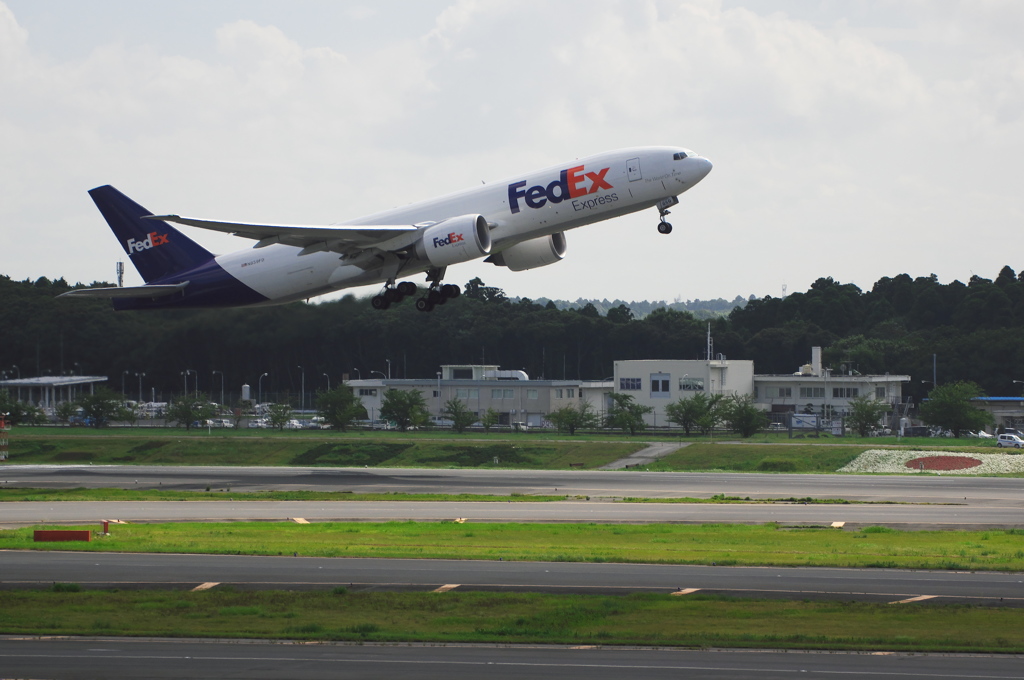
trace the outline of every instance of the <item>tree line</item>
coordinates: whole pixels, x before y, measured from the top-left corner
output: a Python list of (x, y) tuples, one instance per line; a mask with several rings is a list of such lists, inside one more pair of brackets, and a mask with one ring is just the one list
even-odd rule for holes
[(1024, 346), (1019, 339), (1024, 320), (1024, 280), (1007, 265), (994, 280), (973, 276), (966, 282), (939, 283), (936, 277), (885, 276), (868, 291), (827, 278), (818, 279), (806, 292), (751, 300), (727, 315), (705, 321), (688, 312), (661, 307), (638, 319), (624, 303), (602, 313), (591, 304), (570, 311), (524, 299), (513, 302), (502, 291), (476, 279), (467, 283), (464, 294), (426, 315), (403, 303), (383, 312), (353, 296), (316, 304), (296, 303), (266, 308), (115, 313), (105, 301), (55, 297), (71, 288), (62, 278), (16, 281), (0, 276), (0, 318), (4, 342), (0, 344), (0, 372), (7, 378), (68, 374), (105, 375), (111, 388), (135, 398), (141, 382), (144, 401), (162, 401), (187, 390), (219, 397), (222, 378), (229, 402), (238, 402), (240, 385), (249, 383), (256, 399), (257, 382), (270, 401), (301, 401), (312, 404), (312, 395), (349, 379), (385, 375), (397, 378), (433, 377), (441, 364), (492, 364), (526, 371), (533, 379), (604, 379), (613, 374), (613, 361), (632, 359), (704, 359), (709, 325), (716, 355), (753, 360), (758, 373), (791, 373), (808, 361), (811, 346), (823, 346), (823, 364), (842, 372), (910, 374), (913, 380), (904, 390), (919, 402), (932, 387), (933, 354), (937, 360), (937, 382), (973, 381), (986, 395), (1018, 395), (1024, 374)]

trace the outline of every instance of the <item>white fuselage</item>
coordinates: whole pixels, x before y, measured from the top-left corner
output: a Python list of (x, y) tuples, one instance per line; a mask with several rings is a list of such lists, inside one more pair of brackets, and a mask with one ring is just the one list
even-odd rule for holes
[[(348, 221), (342, 225), (385, 225), (435, 223), (458, 215), (481, 214), (490, 226), (493, 254), (527, 241), (655, 206), (661, 201), (681, 194), (702, 179), (711, 169), (710, 161), (680, 147), (641, 147), (612, 151), (561, 164), (516, 177)], [(430, 261), (413, 255), (402, 259), (391, 253), (356, 264), (347, 263), (335, 252), (316, 252), (301, 256), (295, 247), (277, 244), (261, 248), (247, 249), (216, 257), (216, 261), (225, 271), (275, 304), (312, 297), (345, 288), (386, 282), (432, 269)]]

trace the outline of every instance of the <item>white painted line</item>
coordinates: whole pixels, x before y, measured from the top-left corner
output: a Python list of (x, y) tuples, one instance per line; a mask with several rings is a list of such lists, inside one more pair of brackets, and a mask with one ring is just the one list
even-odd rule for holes
[(938, 596), (932, 595), (923, 595), (898, 601), (891, 602), (890, 604), (897, 604), (910, 603), (932, 599)]
[(438, 593), (444, 593), (459, 587), (460, 584), (446, 584), (436, 589), (431, 592)]
[(301, 524), (309, 524), (309, 523), (306, 519), (299, 517), (294, 517), (296, 518), (291, 518), (291, 519), (294, 523)]
[(687, 588), (681, 589), (675, 591), (670, 594), (676, 596), (686, 595), (691, 594), (700, 590), (700, 588)]
[(192, 589), (192, 592), (202, 591), (207, 590), (216, 586), (219, 585), (219, 582), (207, 582), (202, 584)]
[(831, 523), (831, 527), (834, 528), (843, 528), (845, 525), (845, 521), (837, 521)]

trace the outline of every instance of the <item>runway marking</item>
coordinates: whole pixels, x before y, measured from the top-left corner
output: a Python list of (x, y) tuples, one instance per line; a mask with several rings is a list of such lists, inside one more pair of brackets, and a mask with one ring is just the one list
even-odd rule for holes
[(845, 525), (845, 521), (834, 521), (836, 522), (832, 522), (830, 526), (833, 528), (843, 528)]
[(459, 587), (460, 584), (446, 584), (436, 589), (431, 592), (438, 593), (444, 593)]
[(309, 523), (306, 519), (299, 517), (294, 517), (296, 518), (291, 518), (292, 521), (297, 524), (309, 524)]
[(937, 597), (936, 595), (924, 595), (897, 601), (890, 602), (890, 604), (896, 604), (911, 603), (931, 599)]
[(206, 582), (199, 585), (192, 589), (192, 592), (202, 591), (207, 590), (219, 585), (219, 582)]
[(466, 522), (466, 518), (455, 518), (454, 521), (456, 523), (464, 523)]
[(696, 592), (700, 590), (700, 588), (686, 588), (684, 589), (678, 589), (670, 594), (676, 596), (687, 595)]

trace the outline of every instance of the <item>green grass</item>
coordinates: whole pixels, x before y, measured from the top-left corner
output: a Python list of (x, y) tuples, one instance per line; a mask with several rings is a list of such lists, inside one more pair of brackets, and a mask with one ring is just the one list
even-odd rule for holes
[(926, 569), (1024, 571), (1024, 555), (1020, 530), (958, 531), (900, 531), (870, 527), (862, 531), (844, 531), (827, 528), (786, 529), (775, 525), (698, 525), (652, 524), (640, 525), (417, 522), (295, 524), (287, 522), (240, 522), (113, 525), (110, 537), (96, 536), (92, 542), (33, 543), (31, 527), (0, 531), (0, 550), (33, 549), (120, 552), (286, 555), (333, 557), (415, 558), (541, 561), (842, 567), (873, 567)]
[(446, 468), (454, 467), (532, 469), (567, 469), (572, 464), (585, 468), (596, 468), (629, 455), (645, 446), (643, 442), (621, 440), (603, 443), (581, 440), (577, 441), (481, 439), (444, 439), (409, 436), (403, 438), (317, 433), (312, 436), (294, 436), (290, 433), (256, 436), (243, 431), (226, 435), (186, 434), (182, 431), (169, 435), (122, 431), (109, 436), (87, 433), (83, 430), (51, 430), (28, 434), (23, 429), (10, 437), (10, 462), (17, 464), (61, 464), (227, 465)]
[(790, 443), (787, 439), (786, 443), (770, 444), (696, 443), (681, 449), (644, 468), (645, 470), (668, 471), (696, 471), (719, 470), (733, 472), (784, 472), (807, 473), (832, 473), (845, 465), (869, 448), (864, 446), (815, 446)]
[(0, 592), (0, 632), (15, 635), (110, 635), (363, 641), (669, 645), (675, 646), (1016, 653), (1024, 652), (1024, 636), (1019, 610), (945, 605), (898, 605), (837, 602), (824, 603), (742, 600), (696, 594), (687, 596), (651, 595), (606, 596), (458, 593), (235, 592), (217, 589), (198, 593), (140, 591), (128, 592)]

